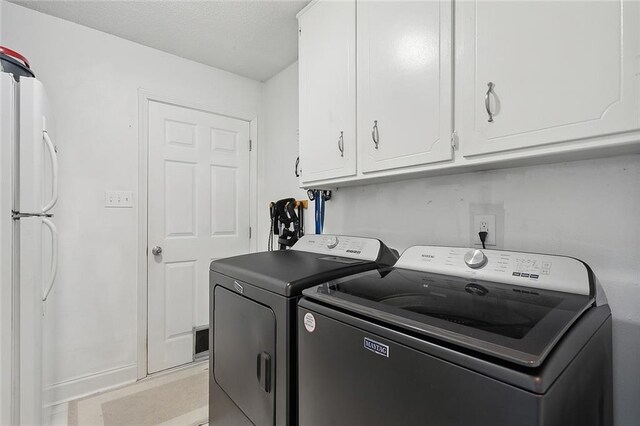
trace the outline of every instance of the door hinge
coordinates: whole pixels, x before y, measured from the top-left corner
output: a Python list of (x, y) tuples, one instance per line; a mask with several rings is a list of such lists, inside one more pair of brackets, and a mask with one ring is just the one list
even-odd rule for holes
[(249, 150), (251, 153), (252, 149), (252, 141), (250, 138), (249, 143)]
[(451, 146), (453, 150), (457, 150), (458, 148), (458, 137), (457, 132), (454, 131), (451, 135)]
[(252, 229), (253, 228), (249, 227), (249, 239), (253, 238), (252, 237)]

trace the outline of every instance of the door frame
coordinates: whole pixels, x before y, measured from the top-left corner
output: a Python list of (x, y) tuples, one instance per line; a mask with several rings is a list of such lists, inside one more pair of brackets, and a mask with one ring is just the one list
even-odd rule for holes
[(250, 185), (249, 204), (250, 226), (253, 231), (250, 240), (250, 252), (255, 252), (257, 248), (256, 230), (257, 224), (257, 186), (258, 152), (259, 148), (258, 137), (258, 115), (236, 111), (222, 110), (215, 106), (183, 99), (178, 99), (170, 95), (141, 88), (138, 91), (138, 210), (137, 277), (137, 379), (142, 379), (148, 375), (148, 261), (147, 253), (148, 241), (148, 161), (149, 157), (148, 124), (149, 105), (152, 101), (201, 111), (244, 121), (250, 124), (250, 138), (253, 147), (250, 152), (249, 179)]

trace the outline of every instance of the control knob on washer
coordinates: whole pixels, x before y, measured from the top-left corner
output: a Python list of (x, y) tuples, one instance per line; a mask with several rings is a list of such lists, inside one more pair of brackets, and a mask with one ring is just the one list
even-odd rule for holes
[(328, 236), (328, 241), (326, 245), (328, 249), (332, 249), (336, 247), (338, 245), (339, 241), (337, 237), (335, 236), (330, 236), (329, 238)]
[(487, 263), (487, 257), (482, 251), (478, 249), (470, 250), (464, 255), (464, 260), (467, 266), (473, 269), (481, 268), (483, 266)]

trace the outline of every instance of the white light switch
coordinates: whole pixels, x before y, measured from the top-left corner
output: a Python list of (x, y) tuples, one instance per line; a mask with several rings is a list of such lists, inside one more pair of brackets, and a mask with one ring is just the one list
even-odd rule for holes
[(122, 191), (107, 190), (105, 193), (105, 207), (112, 208), (133, 208), (133, 199), (132, 191)]

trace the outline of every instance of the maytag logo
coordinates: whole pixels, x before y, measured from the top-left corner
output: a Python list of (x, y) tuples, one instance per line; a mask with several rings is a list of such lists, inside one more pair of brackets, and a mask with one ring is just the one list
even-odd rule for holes
[(244, 288), (243, 290), (243, 286), (236, 281), (234, 281), (234, 286), (235, 290), (241, 294), (243, 294)]
[(364, 341), (364, 347), (369, 350), (377, 354), (382, 356), (389, 357), (389, 346), (382, 344), (371, 339), (365, 336)]

